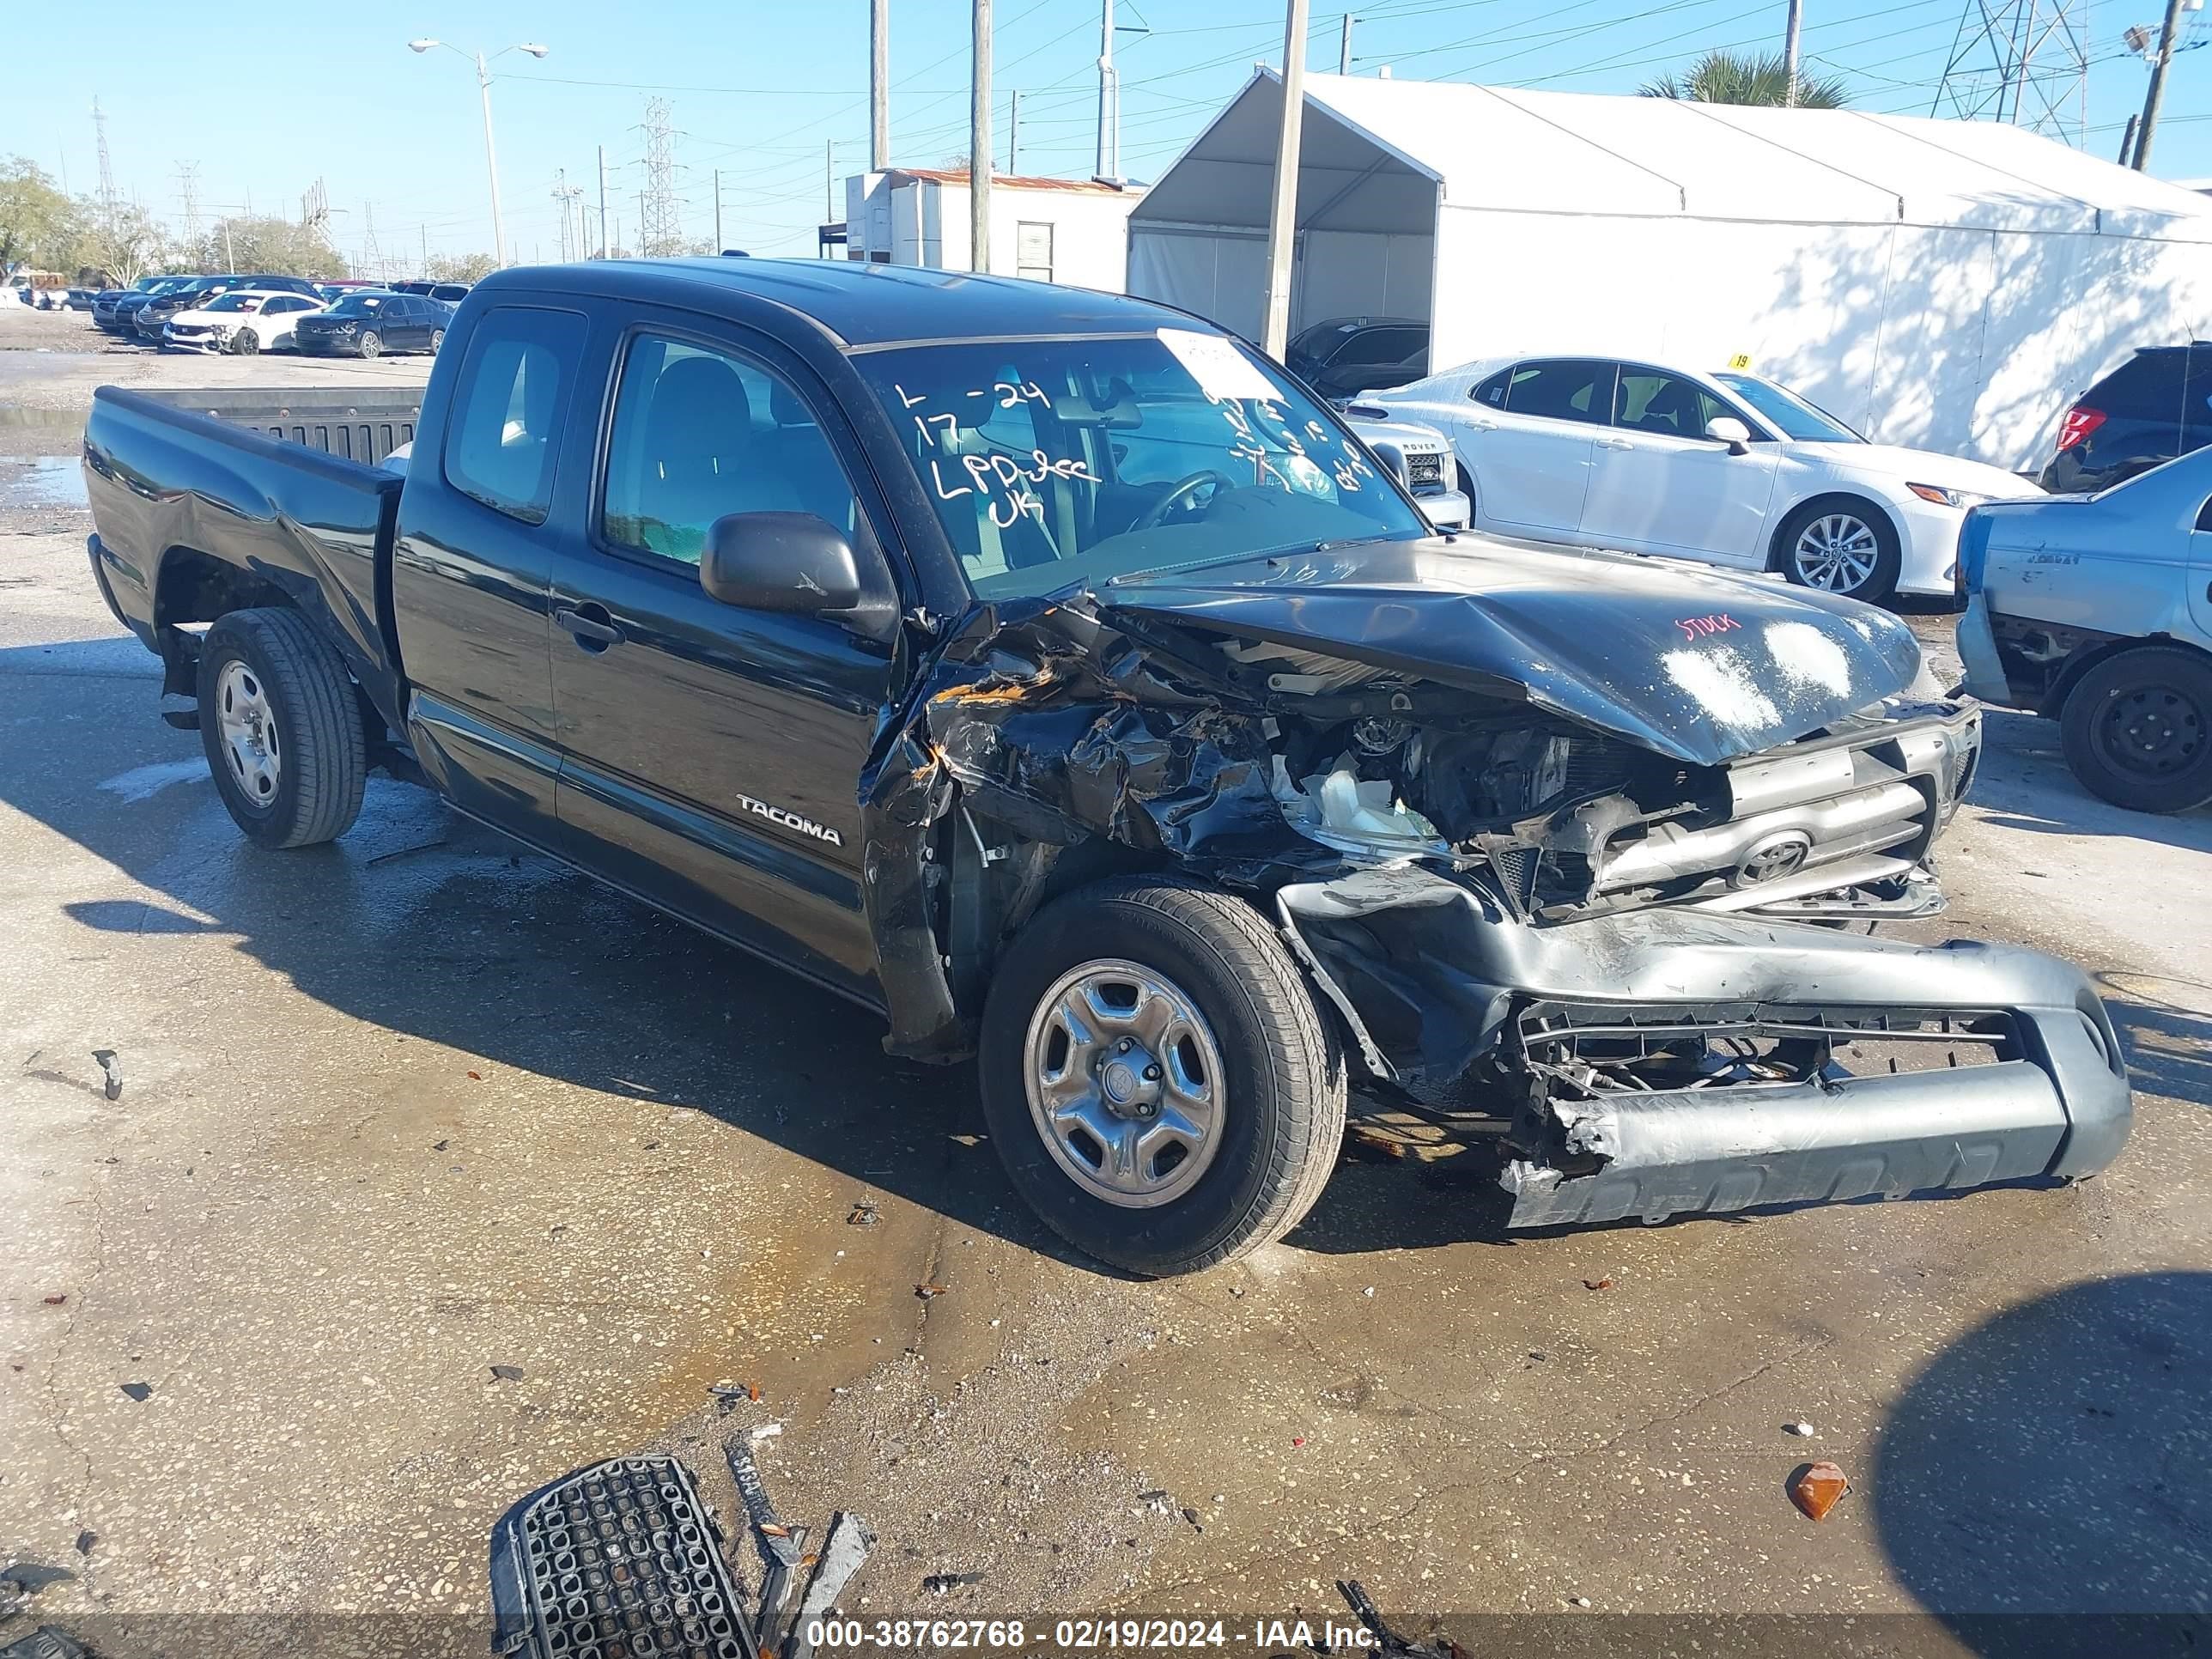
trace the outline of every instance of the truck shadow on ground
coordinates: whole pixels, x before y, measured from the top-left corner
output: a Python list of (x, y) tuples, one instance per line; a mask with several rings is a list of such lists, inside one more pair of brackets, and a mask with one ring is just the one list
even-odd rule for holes
[(2137, 1090), (2203, 1105), (2212, 1105), (2212, 986), (2164, 975), (2110, 970), (2097, 975), (2098, 989), (2121, 1036), (2132, 1084)]
[(2212, 1487), (2201, 1476), (2212, 1449), (2212, 1419), (2203, 1411), (2204, 1377), (2212, 1371), (2212, 1273), (2160, 1272), (2085, 1281), (2008, 1310), (1949, 1346), (1910, 1382), (1882, 1428), (1866, 1493), (1881, 1545), (1899, 1580), (1973, 1653), (2200, 1653), (2212, 1632), (2205, 1586), (2212, 1583)]
[[(704, 1114), (851, 1179), (850, 1194), (885, 1193), (1090, 1272), (1111, 1272), (1064, 1246), (1015, 1195), (984, 1133), (973, 1066), (930, 1067), (885, 1056), (881, 1019), (453, 813), (428, 792), (376, 776), (356, 828), (331, 846), (269, 854), (239, 836), (206, 777), (198, 734), (170, 732), (150, 720), (155, 687), (134, 641), (107, 640), (0, 650), (0, 680), (14, 690), (13, 720), (0, 722), (0, 799), (114, 866), (143, 896), (72, 899), (58, 907), (74, 923), (107, 936), (218, 935), (308, 996), (364, 1024), (448, 1048), (456, 1077), (477, 1070), (495, 1085), (502, 1066)], [(1339, 1202), (1327, 1203), (1292, 1242), (1323, 1252), (1441, 1243), (1502, 1232), (1503, 1203), (1471, 1209), (1465, 1194), (1425, 1186), (1413, 1171), (1363, 1170), (1390, 1185), (1369, 1204), (1364, 1180), (1344, 1197), (1394, 1224), (1356, 1224)], [(88, 739), (94, 759), (70, 768), (43, 762), (64, 725)], [(317, 1076), (318, 1090), (343, 1090), (343, 1076)]]
[(2162, 843), (2184, 850), (2212, 854), (2212, 811), (2201, 811), (2168, 815), (2139, 812), (2112, 805), (2089, 793), (2075, 779), (2063, 756), (2058, 723), (2028, 714), (1987, 708), (1984, 711), (1985, 745), (1969, 799), (1987, 822), (1999, 828), (2047, 836), (2096, 836)]

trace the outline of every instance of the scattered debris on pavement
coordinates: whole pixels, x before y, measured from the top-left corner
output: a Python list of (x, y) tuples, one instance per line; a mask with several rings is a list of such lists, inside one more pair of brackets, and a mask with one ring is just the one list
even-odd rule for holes
[(150, 1398), (154, 1392), (153, 1385), (143, 1382), (134, 1382), (119, 1384), (121, 1391), (134, 1402), (143, 1403)]
[(100, 1067), (104, 1077), (103, 1091), (106, 1099), (111, 1102), (119, 1100), (123, 1092), (123, 1079), (117, 1052), (111, 1049), (93, 1050), (91, 1056)]
[(45, 1305), (58, 1307), (64, 1304), (67, 1300), (66, 1292), (46, 1296), (42, 1300)]
[(1437, 1645), (1413, 1642), (1386, 1624), (1358, 1580), (1339, 1580), (1335, 1586), (1362, 1624), (1375, 1638), (1372, 1651), (1413, 1659), (1459, 1659), (1462, 1650), (1447, 1638)]
[(847, 1218), (847, 1225), (868, 1227), (878, 1224), (881, 1219), (878, 1206), (873, 1200), (855, 1200)]
[(784, 1426), (781, 1421), (772, 1421), (757, 1425), (750, 1431), (749, 1439), (751, 1443), (757, 1445), (782, 1434)]
[(1808, 1422), (1800, 1420), (1784, 1425), (1785, 1432), (1798, 1437), (1811, 1437), (1815, 1432), (1814, 1425)]
[(506, 1382), (519, 1382), (524, 1379), (525, 1373), (520, 1367), (509, 1364), (495, 1364), (489, 1367), (490, 1374), (494, 1380)]
[(0, 1621), (11, 1617), (37, 1595), (53, 1583), (73, 1580), (76, 1576), (66, 1568), (47, 1566), (28, 1562), (17, 1562), (0, 1570)]
[(0, 1659), (92, 1659), (88, 1650), (56, 1626), (42, 1626), (31, 1634), (0, 1649)]
[(921, 1283), (915, 1285), (915, 1295), (925, 1301), (946, 1294), (949, 1287), (940, 1284), (932, 1283)]
[(927, 1576), (922, 1580), (921, 1588), (929, 1593), (943, 1596), (954, 1589), (981, 1583), (986, 1576), (981, 1571), (938, 1573)]
[(88, 1556), (97, 1544), (97, 1534), (88, 1529), (82, 1529), (74, 1541), (74, 1547), (80, 1555)]
[(1839, 1467), (1831, 1462), (1816, 1462), (1802, 1467), (1794, 1474), (1788, 1488), (1793, 1503), (1809, 1518), (1816, 1522), (1823, 1520), (1843, 1496), (1850, 1490), (1850, 1481)]
[(1601, 1291), (1613, 1288), (1615, 1281), (1611, 1276), (1606, 1276), (1595, 1279), (1587, 1279), (1583, 1280), (1585, 1290), (1591, 1291)]

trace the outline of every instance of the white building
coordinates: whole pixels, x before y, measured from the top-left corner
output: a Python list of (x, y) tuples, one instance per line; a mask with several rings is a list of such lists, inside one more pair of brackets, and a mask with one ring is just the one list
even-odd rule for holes
[[(1144, 198), (1144, 190), (1085, 181), (994, 174), (992, 179), (990, 269), (994, 273), (1114, 292), (1123, 292), (1127, 265), (1127, 227), (1131, 209)], [(972, 270), (969, 178), (965, 170), (896, 168), (850, 176), (847, 183), (847, 258), (957, 270)]]
[[(1519, 349), (1595, 351), (1712, 369), (1737, 360), (1796, 389), (1876, 440), (1951, 451), (2015, 467), (2043, 460), (2070, 395), (2139, 346), (2212, 337), (2212, 199), (2005, 125), (1314, 75), (1307, 79), (1291, 326), (1343, 315), (1401, 316), (1431, 322), (1432, 367)], [(1252, 337), (1259, 331), (1280, 82), (1260, 73), (1154, 185), (1131, 219), (1129, 291), (1189, 307)]]

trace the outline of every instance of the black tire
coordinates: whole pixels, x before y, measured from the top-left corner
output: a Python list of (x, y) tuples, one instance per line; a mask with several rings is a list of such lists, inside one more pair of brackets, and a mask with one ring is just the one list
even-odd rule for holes
[[(1346, 1080), (1341, 1051), (1294, 962), (1258, 914), (1243, 902), (1195, 883), (1158, 877), (1114, 880), (1066, 896), (1044, 909), (1018, 938), (995, 968), (984, 1016), (980, 1067), (984, 1113), (998, 1153), (1017, 1189), (1053, 1230), (1091, 1256), (1142, 1275), (1165, 1276), (1194, 1272), (1237, 1258), (1282, 1236), (1311, 1208), (1333, 1170), (1345, 1127)], [(1121, 958), (1165, 976), (1198, 1007), (1218, 1049), (1226, 1092), (1212, 1159), (1187, 1191), (1152, 1207), (1126, 1207), (1093, 1194), (1061, 1168), (1032, 1116), (1026, 1079), (1028, 1031), (1040, 1001), (1070, 969), (1098, 958)]]
[[(1878, 605), (1887, 603), (1893, 595), (1901, 568), (1900, 541), (1894, 523), (1884, 510), (1863, 497), (1830, 495), (1803, 503), (1787, 518), (1777, 535), (1772, 548), (1772, 565), (1792, 584)], [(1872, 535), (1876, 553), (1869, 577), (1854, 586), (1838, 587), (1810, 579), (1796, 556), (1797, 547), (1808, 527), (1817, 520), (1838, 516), (1856, 517)]]
[(2084, 787), (2113, 805), (2145, 812), (2174, 814), (2212, 802), (2212, 659), (2179, 646), (2143, 646), (2124, 650), (2091, 666), (2069, 692), (2061, 712), (2062, 745), (2068, 764)]
[(360, 337), (357, 349), (359, 356), (365, 360), (377, 357), (381, 353), (382, 344), (380, 338), (374, 331), (364, 330)]
[(441, 350), (446, 331), (441, 328), (433, 330), (429, 337), (429, 352), (434, 356)]
[(258, 336), (251, 327), (241, 327), (233, 339), (232, 349), (234, 355), (245, 356), (256, 355), (259, 352), (259, 343)]
[[(367, 770), (366, 742), (360, 707), (352, 682), (335, 653), (295, 611), (268, 607), (229, 612), (217, 620), (204, 636), (197, 685), (204, 750), (224, 804), (240, 829), (258, 845), (275, 850), (332, 841), (351, 826), (362, 808)], [(224, 736), (218, 691), (226, 664), (241, 663), (264, 700), (281, 742), (282, 762), (272, 793), (262, 799), (248, 791)]]

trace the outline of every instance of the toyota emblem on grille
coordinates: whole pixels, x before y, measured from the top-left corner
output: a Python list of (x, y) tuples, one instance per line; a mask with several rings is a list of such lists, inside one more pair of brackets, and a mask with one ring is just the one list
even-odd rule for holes
[(1812, 848), (1811, 838), (1802, 831), (1788, 830), (1759, 840), (1740, 862), (1735, 872), (1736, 885), (1750, 885), (1776, 880), (1796, 873), (1804, 866)]

